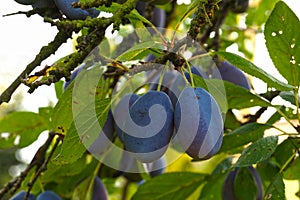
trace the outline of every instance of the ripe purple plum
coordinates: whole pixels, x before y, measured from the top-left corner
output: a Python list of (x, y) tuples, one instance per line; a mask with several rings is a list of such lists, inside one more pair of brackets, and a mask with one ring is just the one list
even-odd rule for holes
[[(159, 8), (155, 7), (153, 11), (153, 15), (151, 19), (150, 20), (152, 24), (156, 27), (165, 27), (166, 21), (166, 12), (163, 10)], [(145, 11), (146, 7), (146, 3), (144, 2), (138, 1), (136, 5), (136, 8), (139, 13), (144, 16)]]
[[(232, 171), (228, 173), (223, 184), (222, 189), (222, 199), (225, 200), (239, 200), (244, 199), (244, 194), (240, 194), (240, 196), (237, 195), (237, 190), (236, 191), (237, 184), (239, 187), (244, 187), (245, 190), (248, 190), (252, 187), (249, 185), (245, 185), (239, 183), (241, 182), (237, 182), (238, 178), (238, 177), (241, 173), (242, 170), (248, 170), (249, 173), (253, 180), (250, 180), (246, 181), (248, 184), (253, 183), (256, 188), (256, 193), (254, 194), (255, 193), (251, 194), (254, 196), (247, 195), (247, 199), (251, 199), (262, 200), (263, 198), (263, 187), (261, 179), (259, 174), (256, 169), (251, 166), (249, 166), (245, 168), (236, 168)], [(241, 188), (237, 188), (240, 190), (241, 190)], [(243, 181), (245, 180), (240, 180)]]
[(130, 117), (126, 119), (122, 128), (123, 140), (124, 146), (126, 150), (133, 153), (136, 158), (140, 161), (146, 163), (152, 162), (160, 158), (166, 151), (170, 141), (173, 131), (173, 111), (172, 104), (170, 99), (165, 93), (156, 91), (150, 91), (145, 94), (137, 99), (130, 108), (129, 111)]
[(175, 129), (174, 142), (178, 143), (182, 149), (180, 150), (186, 152), (190, 156), (195, 159), (207, 159), (211, 157), (218, 152), (221, 146), (223, 137), (223, 121), (219, 107), (214, 97), (205, 90), (199, 87), (195, 89), (189, 86), (184, 89), (180, 95), (174, 111), (174, 123)]
[(59, 196), (55, 193), (54, 192), (49, 190), (50, 191), (45, 191), (40, 194), (37, 196), (37, 200), (62, 200), (60, 196)]
[(222, 62), (219, 68), (214, 68), (211, 75), (213, 79), (214, 78), (221, 78), (226, 81), (230, 82), (245, 88), (246, 89), (250, 90), (250, 85), (248, 80), (244, 73), (239, 69), (234, 66), (228, 62), (227, 61), (223, 61), (225, 62)]
[[(14, 196), (9, 199), (11, 200), (23, 200), (24, 196), (25, 198), (26, 192), (25, 191), (21, 191), (15, 195)], [(33, 194), (29, 194), (28, 200), (35, 200), (35, 196)]]
[(94, 178), (93, 192), (92, 196), (92, 200), (108, 200), (108, 194), (105, 186), (102, 182), (100, 178), (97, 175), (95, 179)]
[(101, 12), (94, 8), (83, 9), (79, 8), (74, 8), (72, 5), (72, 3), (77, 2), (79, 2), (79, 0), (54, 0), (56, 5), (60, 11), (70, 19), (73, 20), (83, 20), (87, 18), (89, 16), (93, 18), (96, 18), (100, 13)]

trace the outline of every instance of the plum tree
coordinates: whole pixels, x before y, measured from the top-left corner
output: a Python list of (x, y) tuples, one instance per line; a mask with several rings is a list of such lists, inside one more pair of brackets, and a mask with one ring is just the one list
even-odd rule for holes
[[(248, 80), (244, 73), (239, 69), (234, 66), (228, 62), (227, 61), (223, 61), (220, 66), (219, 68), (214, 68), (211, 75), (213, 79), (214, 78), (222, 78), (223, 80), (234, 83), (235, 84), (245, 88), (246, 89), (250, 90), (250, 85)], [(220, 76), (221, 74), (221, 77)]]
[(74, 8), (72, 5), (72, 3), (80, 1), (78, 0), (54, 0), (55, 3), (59, 10), (70, 19), (72, 20), (81, 19), (81, 20), (85, 19), (89, 16), (93, 18), (97, 17), (99, 15), (100, 11), (97, 11), (99, 10), (93, 8), (89, 8), (84, 10), (80, 8)]
[(100, 178), (97, 175), (94, 180), (93, 189), (92, 200), (107, 200), (108, 198), (108, 194), (105, 186), (102, 182)]
[[(263, 198), (263, 187), (260, 176), (256, 169), (251, 166), (247, 167), (241, 168), (236, 168), (232, 171), (228, 173), (223, 184), (222, 189), (222, 199), (225, 200), (234, 200), (247, 199), (251, 199), (262, 200)], [(242, 183), (243, 181), (244, 183), (246, 178), (248, 179), (247, 182), (252, 184), (243, 185)], [(252, 192), (247, 192), (247, 194), (243, 193), (244, 189), (246, 191), (250, 191)], [(255, 188), (251, 188), (251, 185), (253, 186), (253, 184)], [(240, 179), (241, 181), (238, 180)]]
[[(11, 200), (23, 200), (24, 196), (25, 198), (26, 192), (25, 191), (21, 191), (15, 195), (14, 196), (9, 199)], [(35, 196), (33, 194), (29, 194), (28, 200), (35, 200)]]
[(220, 149), (222, 141), (223, 135), (223, 122), (220, 109), (215, 100), (207, 91), (199, 87), (195, 89), (189, 86), (184, 89), (180, 95), (174, 111), (174, 120), (175, 132), (174, 141), (179, 143), (183, 150), (194, 159), (207, 159), (214, 155)]
[(122, 129), (123, 138), (123, 142), (126, 149), (134, 154), (138, 160), (145, 163), (152, 162), (160, 158), (164, 154), (167, 149), (169, 143), (173, 132), (173, 111), (172, 104), (170, 99), (165, 93), (161, 92), (154, 91), (150, 91), (145, 94), (137, 99), (130, 108), (129, 111), (130, 117), (125, 119), (124, 125)]
[(45, 191), (41, 193), (37, 196), (37, 200), (62, 200), (60, 196), (59, 196), (55, 193), (54, 192), (49, 190), (50, 191)]

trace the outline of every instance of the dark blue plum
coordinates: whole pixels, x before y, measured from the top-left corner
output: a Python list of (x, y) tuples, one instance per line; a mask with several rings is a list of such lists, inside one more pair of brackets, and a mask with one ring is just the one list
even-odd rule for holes
[(97, 156), (98, 158), (106, 152), (110, 147), (112, 143), (113, 142), (111, 142), (114, 136), (114, 121), (113, 117), (112, 112), (110, 109), (107, 116), (107, 118), (102, 129), (95, 140), (94, 141), (88, 149), (88, 151), (92, 154)]
[(104, 184), (102, 183), (101, 179), (97, 176), (94, 181), (93, 188), (92, 200), (108, 200), (108, 194)]
[[(237, 183), (240, 187), (240, 183), (237, 181), (239, 174), (240, 176), (241, 169), (245, 170), (249, 170), (250, 173), (253, 179), (252, 181), (248, 180), (249, 181), (241, 179), (241, 181), (248, 183), (253, 182), (254, 182), (256, 189), (256, 194), (253, 194), (253, 199), (260, 200), (264, 199), (263, 198), (263, 187), (260, 176), (256, 169), (251, 166), (250, 166), (246, 168), (236, 168), (232, 171), (228, 173), (223, 184), (222, 189), (222, 200), (241, 200), (245, 198), (237, 196), (235, 186)], [(246, 185), (245, 186), (245, 190), (246, 190), (251, 186)], [(247, 196), (248, 199), (252, 199), (251, 197)]]
[[(153, 15), (151, 19), (150, 20), (152, 24), (156, 27), (161, 27), (161, 28), (165, 27), (166, 21), (166, 12), (163, 10), (155, 7), (153, 11)], [(145, 16), (144, 14), (146, 7), (146, 3), (144, 2), (138, 1), (136, 5), (136, 8), (139, 13), (144, 16)]]
[(115, 124), (115, 128), (118, 136), (121, 141), (123, 141), (123, 135), (122, 128), (126, 119), (130, 117), (129, 114), (129, 109), (132, 105), (139, 97), (138, 95), (134, 94), (125, 94), (121, 99), (113, 110), (113, 116)]
[(148, 169), (149, 173), (150, 176), (153, 177), (163, 174), (165, 171), (166, 164), (166, 160), (165, 157), (162, 157), (157, 160), (151, 163), (147, 163), (146, 165)]
[(134, 102), (134, 104), (130, 107), (129, 111), (130, 117), (125, 119), (124, 125), (122, 129), (123, 133), (123, 141), (125, 149), (133, 153), (136, 158), (140, 161), (146, 163), (152, 162), (160, 158), (164, 154), (167, 149), (169, 143), (173, 132), (173, 111), (172, 104), (169, 97), (165, 93), (161, 92), (153, 91), (149, 91)]
[(43, 192), (37, 196), (37, 200), (62, 200), (62, 198), (52, 191), (45, 191)]
[(37, 1), (38, 0), (14, 0), (18, 3), (24, 5), (31, 5)]
[(223, 121), (219, 107), (214, 98), (207, 91), (202, 88), (198, 88), (186, 87), (180, 95), (174, 111), (174, 121), (175, 131), (174, 142), (179, 144), (182, 149), (180, 150), (186, 152), (190, 156), (195, 159), (207, 159), (211, 157), (218, 152), (221, 146), (223, 137)]
[(224, 61), (225, 62), (222, 62), (220, 67), (218, 68), (214, 68), (211, 75), (213, 79), (214, 78), (218, 78), (217, 79), (221, 78), (226, 81), (230, 82), (234, 84), (245, 88), (246, 89), (250, 90), (250, 85), (248, 80), (244, 73), (239, 69), (234, 66), (228, 62)]
[(151, 3), (150, 2), (157, 5), (163, 5), (171, 2), (173, 0), (142, 0), (142, 1), (147, 2)]
[(246, 12), (249, 6), (249, 0), (233, 0), (233, 2), (232, 2), (230, 7), (232, 12), (235, 13), (242, 13)]
[[(26, 192), (25, 191), (21, 191), (15, 195), (14, 196), (9, 199), (11, 200), (23, 200), (24, 196), (25, 198)], [(29, 194), (28, 200), (35, 200), (35, 196), (33, 194)]]
[[(200, 68), (192, 66), (191, 69), (191, 73), (195, 75), (199, 76), (206, 79), (208, 78), (207, 74), (202, 70)], [(184, 73), (188, 81), (191, 82), (189, 73), (186, 72)]]
[(101, 13), (97, 9), (91, 8), (83, 10), (84, 9), (78, 8), (74, 8), (72, 5), (72, 3), (77, 2), (79, 2), (79, 0), (54, 0), (56, 5), (63, 14), (67, 16), (67, 18), (71, 19), (72, 20), (83, 20), (87, 18), (89, 16), (93, 18), (95, 18)]
[(84, 65), (81, 65), (75, 69), (72, 73), (69, 81), (65, 82), (63, 86), (63, 89), (66, 90), (67, 88), (71, 83), (78, 75), (83, 69), (84, 67)]

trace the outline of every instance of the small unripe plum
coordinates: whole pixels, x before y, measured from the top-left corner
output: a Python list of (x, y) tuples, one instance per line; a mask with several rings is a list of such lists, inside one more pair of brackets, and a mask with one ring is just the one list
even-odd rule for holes
[(150, 91), (145, 94), (137, 99), (129, 109), (129, 113), (131, 117), (126, 118), (122, 131), (123, 132), (124, 146), (128, 151), (133, 153), (136, 158), (142, 162), (148, 163), (154, 161), (158, 159), (164, 154), (167, 149), (169, 143), (173, 132), (173, 111), (172, 104), (170, 99), (165, 93), (161, 92), (154, 91)]
[(107, 200), (108, 198), (108, 194), (104, 184), (102, 183), (101, 179), (97, 176), (94, 180), (93, 189), (92, 200)]
[(81, 65), (75, 69), (72, 73), (69, 81), (65, 82), (63, 86), (63, 89), (66, 90), (67, 88), (71, 83), (78, 75), (83, 69), (84, 67), (84, 65)]
[(108, 150), (112, 143), (111, 142), (114, 136), (114, 121), (113, 117), (112, 112), (113, 111), (109, 110), (106, 121), (105, 121), (104, 125), (101, 130), (97, 137), (88, 149), (89, 152), (95, 155), (100, 156), (106, 152)]
[(122, 128), (126, 119), (126, 118), (130, 117), (129, 114), (129, 109), (134, 102), (139, 98), (139, 96), (135, 94), (125, 94), (121, 99), (113, 110), (113, 116), (115, 124), (115, 128), (118, 136), (121, 141), (123, 141), (123, 135)]
[(55, 193), (52, 191), (45, 191), (43, 192), (37, 196), (37, 200), (62, 200), (61, 197), (60, 197)]
[(223, 135), (223, 122), (220, 109), (214, 98), (207, 91), (202, 88), (198, 87), (199, 88), (186, 87), (180, 95), (174, 111), (174, 122), (175, 130), (174, 141), (178, 142), (179, 144), (188, 155), (195, 159), (207, 159), (214, 155), (214, 154), (218, 152), (221, 146)]
[(244, 73), (239, 69), (234, 66), (228, 62), (224, 61), (225, 62), (222, 62), (220, 67), (218, 68), (214, 68), (212, 72), (212, 78), (220, 78), (220, 74), (223, 80), (230, 82), (245, 88), (246, 89), (250, 90), (250, 85), (248, 80)]
[[(239, 187), (242, 185), (238, 183), (240, 182), (236, 182), (240, 173), (241, 169), (242, 168), (235, 168), (233, 171), (229, 172), (225, 179), (225, 180), (222, 187), (222, 199), (225, 200), (241, 200), (242, 198), (237, 196), (235, 187), (236, 183)], [(243, 168), (243, 170), (249, 170), (250, 173), (253, 179), (254, 180), (242, 180), (249, 183), (253, 182), (256, 188), (256, 194), (253, 194), (253, 199), (260, 200), (264, 199), (263, 198), (263, 187), (260, 176), (256, 169), (251, 166), (250, 166), (246, 168)], [(244, 186), (248, 188), (243, 188), (246, 190), (252, 186), (247, 185)], [(248, 199), (252, 197), (246, 196), (248, 197)]]
[(101, 13), (97, 9), (91, 8), (83, 10), (84, 9), (78, 8), (74, 8), (72, 5), (72, 3), (80, 1), (78, 0), (54, 0), (56, 5), (62, 13), (72, 20), (83, 20), (87, 18), (89, 16), (93, 18), (95, 18)]
[[(23, 200), (24, 196), (25, 198), (26, 192), (25, 191), (21, 191), (15, 195), (14, 196), (9, 199), (11, 200)], [(28, 200), (35, 200), (35, 196), (33, 194), (29, 194)]]

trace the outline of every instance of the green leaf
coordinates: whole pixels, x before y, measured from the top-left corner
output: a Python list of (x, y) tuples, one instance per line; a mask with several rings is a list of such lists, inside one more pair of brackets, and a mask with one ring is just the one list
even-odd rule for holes
[(300, 36), (298, 32), (300, 25), (299, 20), (295, 14), (283, 1), (279, 1), (275, 6), (265, 25), (265, 29), (264, 33), (266, 41), (266, 45), (269, 52), (271, 58), (275, 66), (284, 78), (285, 77), (289, 84), (296, 86), (300, 86)]
[(54, 84), (55, 88), (56, 96), (58, 100), (60, 97), (63, 93), (63, 89), (64, 81), (61, 80), (59, 81)]
[(79, 136), (77, 132), (77, 129), (74, 123), (73, 122), (65, 137), (61, 148), (61, 153), (60, 151), (53, 161), (54, 163), (58, 165), (62, 165), (75, 162), (76, 161), (80, 158), (81, 158), (84, 153), (86, 150), (85, 146), (81, 143)]
[(278, 137), (276, 136), (271, 136), (263, 138), (262, 138), (256, 141), (249, 146), (243, 151), (236, 164), (236, 167), (240, 167), (252, 165), (265, 160), (271, 156), (275, 150), (277, 146), (278, 141)]
[(31, 112), (14, 112), (7, 115), (0, 119), (0, 133), (7, 133), (7, 137), (4, 137), (6, 138), (0, 140), (1, 148), (10, 148), (14, 146), (14, 142), (17, 136), (21, 136), (18, 144), (16, 145), (20, 148), (27, 146), (36, 140), (41, 132), (49, 128), (47, 123), (39, 114)]
[(92, 193), (94, 180), (94, 176), (90, 176), (83, 181), (76, 187), (72, 197), (72, 200), (91, 200), (92, 198)]
[[(116, 58), (117, 60), (122, 61), (128, 61), (133, 60), (141, 54), (145, 53), (145, 52), (149, 51), (150, 47), (152, 49), (157, 49), (161, 50), (162, 48), (162, 47), (161, 43), (153, 41), (145, 41), (147, 42), (139, 43), (135, 45), (131, 48), (126, 51)], [(146, 29), (144, 30), (140, 30), (144, 32), (148, 30)]]
[(209, 178), (207, 183), (206, 183), (201, 191), (201, 193), (199, 199), (200, 200), (213, 200), (222, 199), (222, 195), (221, 197), (222, 192), (222, 188), (226, 175), (227, 174), (217, 174), (219, 175), (214, 175)]
[(263, 199), (277, 200), (281, 200), (286, 199), (285, 196), (285, 186), (282, 178), (280, 173), (278, 173), (273, 179), (266, 191), (265, 194), (265, 198)]
[[(283, 91), (285, 92), (282, 92), (278, 95), (285, 100), (290, 102), (291, 104), (296, 105), (295, 97), (293, 92), (287, 91)], [(298, 105), (300, 105), (300, 95), (298, 95)]]
[(205, 176), (201, 174), (197, 173), (183, 172), (175, 172), (173, 173), (169, 173), (163, 174), (152, 179), (147, 181), (138, 188), (137, 192), (133, 196), (132, 200), (163, 200), (167, 199), (178, 200), (186, 199), (201, 185), (204, 180)]
[(291, 158), (295, 156), (295, 151), (296, 149), (294, 145), (293, 144), (293, 139), (290, 138), (285, 140), (277, 146), (277, 147), (273, 155), (280, 166), (284, 166)]
[(251, 142), (253, 142), (263, 137), (264, 131), (269, 128), (271, 127), (265, 124), (253, 123), (248, 123), (236, 129), (223, 137), (223, 142), (221, 148), (219, 152), (222, 152), (230, 150), (247, 144)]
[(286, 179), (293, 180), (300, 179), (300, 159), (298, 158), (296, 158), (291, 164), (290, 162), (290, 166), (283, 172), (283, 178)]
[(255, 182), (253, 176), (249, 170), (248, 167), (243, 167), (241, 168), (240, 168), (236, 177), (234, 181), (234, 192), (237, 198), (237, 199), (250, 200), (256, 199), (257, 189), (256, 183)]
[(260, 68), (259, 68), (255, 65), (249, 61), (235, 54), (227, 52), (219, 52), (215, 53), (223, 57), (234, 66), (239, 68), (245, 72), (260, 79), (268, 84), (269, 87), (273, 87), (281, 91), (289, 91), (293, 89), (294, 87), (279, 80), (274, 77)]

